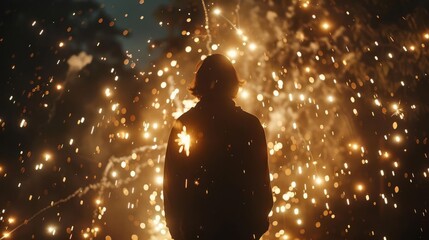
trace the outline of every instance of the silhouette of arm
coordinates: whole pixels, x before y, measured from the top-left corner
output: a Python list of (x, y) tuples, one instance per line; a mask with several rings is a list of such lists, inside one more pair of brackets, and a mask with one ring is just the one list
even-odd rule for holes
[(172, 236), (177, 236), (180, 229), (179, 223), (180, 215), (180, 211), (181, 205), (178, 191), (179, 191), (180, 174), (179, 174), (177, 166), (177, 162), (179, 157), (178, 152), (178, 147), (176, 146), (175, 139), (178, 133), (177, 128), (178, 123), (176, 122), (173, 127), (170, 134), (168, 142), (167, 147), (165, 158), (164, 173), (163, 185), (164, 207), (166, 222)]
[(260, 222), (257, 223), (257, 228), (261, 227), (260, 231), (265, 232), (268, 228), (268, 215), (273, 205), (272, 191), (271, 189), (269, 171), (268, 162), (267, 147), (265, 135), (264, 131), (261, 125), (258, 120), (254, 131), (255, 133), (253, 137), (254, 144), (252, 150), (252, 156), (253, 156), (251, 169), (253, 178), (253, 184), (254, 188), (253, 198), (255, 213), (255, 218), (259, 221), (264, 221), (264, 223)]

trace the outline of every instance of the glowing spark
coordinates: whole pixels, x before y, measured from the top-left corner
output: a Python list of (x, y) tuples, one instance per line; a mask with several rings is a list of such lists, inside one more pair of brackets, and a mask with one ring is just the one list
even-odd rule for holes
[(211, 55), (211, 51), (212, 51), (210, 47), (212, 43), (212, 37), (210, 29), (210, 24), (209, 15), (208, 13), (206, 4), (204, 0), (201, 0), (201, 3), (203, 7), (205, 19), (205, 27), (207, 34), (207, 40), (206, 47), (209, 55), (210, 53)]
[(17, 220), (13, 217), (9, 217), (8, 219), (8, 223), (10, 224), (14, 224), (16, 221)]
[(216, 8), (213, 10), (213, 13), (216, 15), (220, 15), (222, 11), (220, 10), (222, 9)]
[(425, 33), (424, 36), (424, 38), (429, 40), (429, 33)]
[(3, 235), (2, 239), (7, 238), (9, 238), (11, 234), (8, 232), (4, 232)]
[(179, 153), (180, 153), (184, 150), (186, 154), (186, 156), (189, 156), (190, 152), (190, 150), (191, 138), (189, 134), (187, 134), (186, 126), (183, 126), (182, 131), (181, 133), (177, 134), (178, 138), (178, 139), (175, 140), (178, 144), (180, 148), (179, 149)]
[(119, 103), (116, 103), (111, 106), (112, 111), (118, 110), (116, 109), (119, 107)]
[(109, 89), (111, 88), (106, 88), (104, 92), (106, 97), (110, 97), (112, 94), (111, 90)]
[(55, 235), (56, 231), (56, 228), (53, 226), (48, 226), (47, 229), (48, 233), (52, 235)]
[(247, 90), (241, 89), (240, 94), (241, 98), (246, 99), (249, 97), (249, 92)]
[(392, 103), (391, 109), (392, 107), (393, 112), (392, 116), (399, 116), (402, 120), (404, 117), (404, 115), (403, 110), (404, 109), (400, 108), (400, 104), (395, 104), (397, 103), (393, 104)]
[(163, 177), (161, 176), (157, 176), (155, 179), (156, 184), (161, 185), (163, 184)]
[(401, 136), (400, 135), (396, 135), (395, 137), (394, 135), (394, 140), (396, 143), (400, 143), (402, 140)]
[(356, 187), (356, 189), (360, 192), (364, 190), (364, 186), (362, 184), (358, 184)]
[(308, 8), (309, 4), (308, 0), (307, 2), (303, 3), (302, 6), (304, 8)]
[(232, 49), (228, 51), (227, 54), (230, 58), (234, 58), (233, 59), (237, 57), (237, 55), (238, 55), (236, 50), (234, 49)]
[(27, 123), (25, 119), (22, 119), (19, 126), (21, 127), (19, 128), (23, 128), (27, 126)]
[(321, 28), (324, 30), (326, 30), (330, 29), (331, 26), (330, 25), (328, 22), (324, 22), (321, 24)]
[(48, 153), (45, 153), (44, 155), (45, 161), (49, 161), (50, 160), (52, 156)]
[(257, 47), (255, 43), (250, 43), (249, 45), (249, 49), (252, 51), (256, 50)]

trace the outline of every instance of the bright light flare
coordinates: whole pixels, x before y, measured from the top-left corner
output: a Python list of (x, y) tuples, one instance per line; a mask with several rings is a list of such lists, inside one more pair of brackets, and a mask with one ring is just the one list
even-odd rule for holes
[(49, 161), (52, 157), (51, 154), (47, 153), (44, 154), (44, 159), (45, 161)]
[(364, 189), (364, 185), (359, 183), (359, 184), (356, 185), (356, 189), (357, 191), (362, 192)]
[(248, 99), (249, 95), (249, 92), (246, 90), (245, 89), (241, 89), (240, 92), (240, 97), (243, 99)]
[(249, 45), (249, 49), (252, 51), (256, 50), (257, 46), (255, 43), (250, 43)]
[(9, 217), (8, 219), (8, 223), (10, 224), (14, 224), (16, 221), (17, 220), (13, 217)]
[(330, 23), (326, 21), (321, 24), (321, 28), (324, 30), (329, 30), (331, 27)]
[(112, 94), (111, 90), (109, 89), (111, 88), (106, 88), (104, 92), (106, 97), (110, 97)]
[(1, 238), (8, 238), (12, 235), (8, 232), (3, 232), (3, 237)]
[(220, 15), (222, 13), (221, 9), (217, 8), (216, 7), (213, 11), (214, 14), (216, 15)]
[(174, 141), (177, 142), (180, 148), (179, 149), (179, 153), (185, 151), (186, 156), (189, 156), (190, 152), (191, 138), (189, 134), (187, 132), (186, 126), (183, 126), (182, 131), (181, 133), (177, 134), (178, 138)]
[(56, 227), (51, 225), (47, 227), (47, 232), (53, 236), (56, 234)]
[(229, 57), (233, 59), (237, 57), (238, 54), (236, 50), (235, 49), (231, 49), (229, 50), (228, 50), (227, 54)]
[(394, 142), (399, 143), (402, 141), (402, 137), (399, 135), (395, 135), (393, 138)]

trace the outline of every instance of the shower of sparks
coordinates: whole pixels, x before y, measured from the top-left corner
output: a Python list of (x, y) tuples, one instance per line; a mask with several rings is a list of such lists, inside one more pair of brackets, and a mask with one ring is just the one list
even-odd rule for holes
[[(427, 67), (429, 36), (428, 29), (421, 29), (407, 38), (389, 30), (361, 32), (366, 28), (356, 10), (332, 5), (327, 1), (239, 1), (235, 11), (227, 8), (232, 4), (201, 0), (197, 7), (180, 6), (173, 14), (183, 14), (186, 24), (180, 27), (180, 47), (167, 48), (158, 61), (143, 69), (138, 64), (147, 61), (141, 54), (128, 51), (119, 61), (125, 69), (110, 63), (119, 60), (107, 53), (108, 41), (92, 38), (84, 50), (76, 48), (79, 28), (93, 22), (99, 27), (113, 28), (117, 21), (103, 17), (79, 19), (86, 11), (74, 11), (56, 20), (29, 19), (25, 26), (30, 29), (31, 39), (21, 47), (28, 50), (29, 60), (16, 53), (9, 54), (10, 84), (23, 84), (22, 90), (11, 88), (6, 97), (6, 105), (11, 112), (0, 111), (0, 134), (11, 132), (10, 140), (18, 139), (7, 157), (0, 156), (0, 183), (10, 194), (2, 194), (0, 209), (0, 239), (57, 239), (170, 239), (164, 219), (162, 186), (164, 153), (168, 134), (175, 119), (195, 105), (196, 101), (187, 91), (197, 62), (211, 53), (224, 53), (233, 62), (245, 84), (240, 87), (236, 101), (243, 109), (257, 115), (266, 131), (274, 206), (270, 214), (270, 229), (261, 239), (362, 239), (366, 238), (387, 239), (395, 238), (395, 229), (380, 226), (384, 223), (393, 225), (399, 216), (413, 217), (417, 238), (429, 232), (429, 227), (414, 219), (428, 219), (427, 201), (415, 206), (405, 200), (417, 187), (427, 186), (429, 177), (427, 128), (417, 121), (428, 107), (426, 102), (413, 95), (414, 87), (428, 81)], [(32, 65), (40, 52), (31, 40), (47, 41), (48, 36), (54, 39), (46, 52), (51, 57), (35, 66), (27, 80), (17, 72)], [(192, 138), (184, 125), (176, 140), (180, 152), (189, 157)], [(62, 36), (56, 37), (50, 25), (77, 18), (79, 24), (61, 25)], [(172, 17), (158, 23), (160, 28), (174, 28)], [(147, 41), (149, 49), (158, 50), (158, 43), (152, 39)], [(0, 35), (0, 47), (14, 40)], [(127, 19), (135, 16), (125, 14), (123, 24), (127, 26)], [(52, 59), (52, 70), (45, 66)], [(103, 80), (91, 84), (96, 76)], [(128, 30), (122, 30), (122, 36), (128, 35)], [(379, 15), (373, 21), (383, 20)], [(242, 16), (238, 25), (239, 12)]]
[(186, 156), (189, 156), (190, 152), (191, 142), (191, 136), (187, 133), (186, 128), (186, 126), (183, 126), (182, 130), (183, 131), (176, 135), (179, 137), (175, 140), (179, 146), (179, 151), (180, 153), (183, 151), (185, 152)]

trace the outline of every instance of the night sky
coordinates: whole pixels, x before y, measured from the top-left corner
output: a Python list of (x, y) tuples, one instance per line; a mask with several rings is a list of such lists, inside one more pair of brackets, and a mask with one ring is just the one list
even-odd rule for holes
[(0, 239), (171, 239), (164, 220), (162, 188), (165, 147), (173, 121), (197, 102), (187, 91), (193, 76), (197, 62), (212, 53), (224, 53), (234, 64), (244, 83), (235, 100), (237, 104), (260, 119), (266, 133), (274, 204), (270, 217), (270, 229), (261, 239), (429, 239), (429, 93), (429, 2), (421, 0), (373, 0), (351, 1), (320, 0), (264, 1), (196, 1), (192, 0), (156, 1), (74, 1), (52, 0), (42, 2), (30, 0), (0, 2), (0, 190)]

